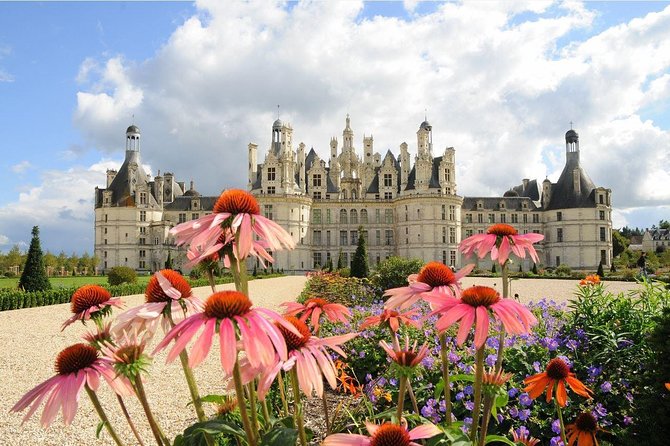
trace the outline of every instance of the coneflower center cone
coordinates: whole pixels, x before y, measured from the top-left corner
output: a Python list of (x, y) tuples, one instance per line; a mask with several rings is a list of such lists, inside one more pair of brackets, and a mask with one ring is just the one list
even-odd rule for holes
[(513, 227), (509, 225), (505, 224), (494, 224), (488, 228), (487, 233), (492, 234), (498, 236), (509, 236), (518, 234), (517, 230)]
[(119, 362), (125, 364), (132, 364), (139, 360), (143, 353), (143, 347), (138, 345), (131, 345), (125, 345), (117, 349), (115, 353), (115, 359)]
[(568, 366), (562, 359), (558, 358), (554, 358), (547, 364), (546, 368), (546, 372), (548, 377), (554, 380), (561, 380), (566, 379), (569, 375), (570, 371)]
[(311, 298), (304, 302), (306, 306), (312, 304), (315, 306), (322, 308), (327, 304), (329, 303), (326, 299), (320, 298)]
[(55, 369), (58, 374), (63, 375), (75, 373), (93, 364), (98, 357), (98, 351), (92, 346), (83, 343), (79, 343), (68, 347), (61, 351), (58, 355), (55, 362)]
[(205, 303), (204, 313), (207, 317), (221, 319), (231, 318), (235, 316), (241, 316), (245, 314), (250, 310), (252, 303), (246, 295), (237, 291), (223, 291), (212, 294)]
[[(175, 289), (179, 291), (184, 298), (190, 296), (192, 293), (191, 287), (183, 276), (177, 272), (169, 269), (160, 270), (161, 275), (167, 279)], [(145, 298), (147, 303), (169, 302), (171, 299), (162, 288), (156, 277), (152, 276), (149, 281), (145, 293)]]
[(585, 412), (578, 415), (575, 421), (575, 425), (579, 431), (594, 433), (597, 431), (597, 422), (595, 418), (591, 413)]
[(94, 306), (98, 305), (111, 299), (111, 294), (105, 289), (97, 285), (87, 285), (81, 287), (74, 292), (71, 299), (71, 309), (72, 313), (80, 313)]
[(473, 307), (484, 306), (488, 307), (498, 302), (501, 298), (499, 293), (495, 289), (484, 286), (474, 286), (464, 290), (461, 295), (461, 301)]
[(410, 437), (408, 431), (401, 426), (389, 423), (385, 423), (379, 427), (371, 439), (370, 446), (409, 446), (410, 442)]
[(397, 361), (396, 361), (399, 365), (408, 367), (412, 365), (412, 362), (416, 359), (417, 355), (417, 353), (413, 351), (398, 351), (400, 352), (396, 352)]
[(292, 316), (285, 316), (284, 319), (295, 327), (302, 336), (303, 337), (299, 337), (283, 326), (278, 324), (277, 325), (285, 340), (288, 351), (296, 350), (299, 349), (305, 345), (311, 336), (311, 332), (305, 323)]
[(230, 189), (223, 192), (215, 203), (213, 210), (214, 213), (226, 213), (237, 214), (241, 213), (252, 214), (260, 214), (260, 207), (257, 201), (253, 195), (246, 191), (235, 189)]
[(439, 262), (430, 262), (421, 269), (418, 275), (417, 280), (433, 287), (450, 285), (455, 283), (456, 281), (455, 275), (449, 267)]

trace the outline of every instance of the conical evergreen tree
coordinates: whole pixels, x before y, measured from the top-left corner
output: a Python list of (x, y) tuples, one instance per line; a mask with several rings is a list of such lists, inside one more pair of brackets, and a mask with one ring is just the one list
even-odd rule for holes
[(600, 262), (598, 267), (596, 275), (597, 274), (600, 278), (604, 277), (603, 265), (602, 262)]
[(168, 251), (168, 256), (165, 263), (165, 269), (173, 269), (171, 253), (171, 251)]
[(346, 267), (344, 258), (344, 254), (342, 251), (342, 249), (339, 250), (337, 265), (337, 270), (340, 270)]
[(359, 235), (357, 248), (354, 255), (352, 262), (351, 271), (351, 277), (363, 278), (367, 277), (369, 272), (367, 255), (367, 251), (366, 247), (365, 238), (363, 234), (362, 227), (359, 227)]
[(24, 268), (18, 286), (25, 291), (40, 291), (50, 289), (51, 285), (47, 276), (39, 238), (39, 230), (38, 226), (34, 226), (32, 230), (32, 238)]

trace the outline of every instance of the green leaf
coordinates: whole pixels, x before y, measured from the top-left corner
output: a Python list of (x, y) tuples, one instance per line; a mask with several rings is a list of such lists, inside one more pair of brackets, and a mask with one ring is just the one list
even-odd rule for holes
[(196, 423), (187, 428), (183, 433), (181, 446), (207, 446), (206, 437), (208, 435), (212, 437), (215, 437), (222, 434), (232, 435), (244, 439), (245, 437), (245, 433), (243, 429), (234, 424), (218, 420), (210, 420), (208, 421)]
[(499, 435), (487, 435), (485, 439), (485, 444), (487, 444), (493, 442), (498, 442), (506, 444), (510, 446), (518, 446), (513, 442), (507, 438)]
[[(210, 394), (200, 398), (200, 401), (206, 403), (222, 404), (228, 401), (225, 395)], [(192, 401), (191, 403), (188, 404), (192, 404)]]
[(451, 376), (450, 379), (452, 381), (459, 381), (474, 382), (474, 378), (475, 378), (473, 374), (456, 374), (458, 375)]
[(105, 423), (104, 421), (100, 421), (97, 426), (96, 431), (96, 439), (98, 439), (100, 438), (100, 434), (105, 425)]
[(296, 429), (279, 426), (277, 426), (261, 437), (260, 446), (287, 446), (296, 444), (298, 437), (298, 432)]

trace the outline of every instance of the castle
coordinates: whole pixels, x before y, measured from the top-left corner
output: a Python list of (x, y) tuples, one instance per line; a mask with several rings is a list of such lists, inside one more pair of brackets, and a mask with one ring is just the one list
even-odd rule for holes
[[(412, 162), (407, 142), (400, 144), (398, 158), (389, 149), (384, 156), (374, 150), (373, 136), (363, 136), (362, 155), (355, 148), (351, 120), (347, 115), (340, 149), (338, 139), (331, 137), (329, 160), (321, 159), (313, 148), (307, 152), (304, 142), (294, 148), (292, 126), (277, 119), (272, 125), (271, 142), (262, 163), (258, 163), (258, 145), (248, 144), (248, 188), (258, 199), (262, 213), (284, 227), (296, 241), (296, 250), (273, 253), (276, 267), (292, 272), (300, 272), (337, 262), (341, 252), (346, 264), (351, 262), (359, 237), (366, 237), (370, 265), (375, 265), (391, 255), (441, 261), (458, 268), (464, 262), (456, 248), (463, 238), (483, 232), (493, 223), (508, 223), (522, 233), (534, 232), (544, 234), (545, 238), (537, 247), (542, 264), (549, 267), (565, 264), (573, 268), (595, 270), (600, 262), (606, 268), (612, 261), (611, 218), (611, 190), (595, 186), (580, 164), (579, 135), (572, 129), (566, 133), (566, 164), (557, 182), (524, 180), (498, 197), (462, 197), (457, 194), (455, 148), (447, 147), (434, 157), (432, 126), (426, 120), (420, 124), (416, 138), (416, 154)], [(139, 270), (152, 271), (162, 268), (170, 252), (176, 269), (184, 263), (184, 250), (176, 248), (168, 232), (174, 225), (211, 213), (217, 196), (200, 196), (191, 181), (189, 189), (170, 172), (150, 179), (140, 165), (140, 129), (133, 125), (126, 130), (126, 158), (119, 171), (108, 170), (106, 189), (95, 188), (95, 252), (105, 270), (120, 264)], [(516, 261), (525, 272), (532, 268), (531, 260)], [(478, 260), (479, 268), (491, 268), (490, 262)]]

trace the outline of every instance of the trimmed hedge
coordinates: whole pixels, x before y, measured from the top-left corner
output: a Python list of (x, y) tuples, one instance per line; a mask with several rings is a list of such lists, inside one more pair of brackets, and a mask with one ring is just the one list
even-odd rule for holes
[[(59, 304), (69, 303), (72, 295), (78, 287), (69, 287), (65, 288), (57, 288), (45, 291), (25, 292), (14, 289), (0, 289), (0, 311), (28, 308)], [(129, 284), (128, 283), (114, 286), (106, 285), (100, 285), (109, 290), (113, 297), (137, 294), (142, 294), (145, 292), (146, 284)], [(191, 287), (209, 286), (208, 279), (198, 279), (196, 280), (189, 280)], [(228, 275), (216, 279), (216, 284), (223, 284), (233, 282), (232, 276)], [(256, 279), (260, 279), (268, 277), (280, 277), (284, 274), (274, 274), (256, 277)], [(250, 281), (255, 277), (249, 277)]]

